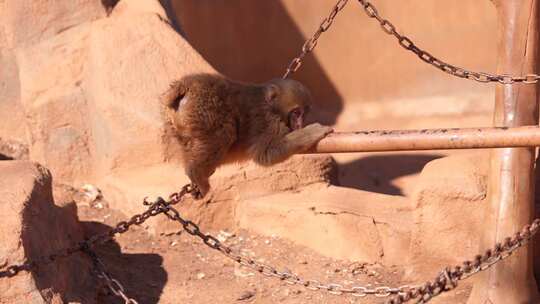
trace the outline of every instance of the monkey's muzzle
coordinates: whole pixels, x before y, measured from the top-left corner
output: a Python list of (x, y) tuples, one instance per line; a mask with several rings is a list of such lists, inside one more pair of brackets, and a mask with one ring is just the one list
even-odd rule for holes
[(289, 115), (288, 122), (288, 126), (292, 131), (300, 129), (303, 127), (303, 114), (297, 111), (291, 111)]

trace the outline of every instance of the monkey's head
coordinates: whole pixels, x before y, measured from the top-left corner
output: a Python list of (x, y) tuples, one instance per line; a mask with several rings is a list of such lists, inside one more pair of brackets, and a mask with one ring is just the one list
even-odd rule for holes
[(299, 82), (291, 79), (276, 79), (266, 83), (266, 100), (270, 105), (271, 109), (280, 116), (282, 121), (288, 126), (290, 130), (302, 129), (305, 115), (309, 112), (311, 106), (311, 95), (308, 89)]

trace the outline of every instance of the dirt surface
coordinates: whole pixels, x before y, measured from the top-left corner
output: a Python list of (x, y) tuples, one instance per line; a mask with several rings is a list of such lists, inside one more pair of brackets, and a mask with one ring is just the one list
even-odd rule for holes
[[(96, 250), (111, 274), (125, 287), (126, 293), (142, 304), (163, 303), (281, 303), (382, 303), (387, 298), (340, 296), (291, 285), (274, 278), (268, 278), (248, 268), (240, 266), (220, 253), (207, 247), (199, 240), (182, 231), (165, 235), (152, 236), (142, 227), (135, 228)], [(279, 271), (287, 270), (296, 273), (302, 278), (315, 280), (325, 283), (335, 283), (347, 286), (400, 286), (408, 282), (402, 282), (403, 269), (375, 264), (337, 260), (321, 256), (314, 251), (277, 237), (264, 237), (245, 230), (231, 232), (219, 231), (210, 231), (231, 247), (256, 260), (277, 267)], [(114, 210), (84, 206), (79, 208), (79, 215), (88, 235), (105, 231), (119, 221), (127, 218), (123, 213)], [(468, 282), (459, 287), (456, 291), (438, 298), (432, 303), (464, 303), (470, 291)], [(109, 292), (104, 288), (100, 298), (100, 303), (124, 303)]]

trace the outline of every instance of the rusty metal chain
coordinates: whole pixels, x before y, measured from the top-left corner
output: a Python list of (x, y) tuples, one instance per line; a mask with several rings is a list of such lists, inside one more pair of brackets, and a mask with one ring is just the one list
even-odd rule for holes
[(394, 25), (389, 21), (381, 16), (375, 6), (367, 0), (358, 0), (364, 9), (365, 13), (371, 18), (376, 19), (384, 32), (395, 37), (401, 47), (416, 54), (421, 60), (439, 69), (448, 74), (458, 77), (472, 80), (483, 83), (496, 82), (503, 84), (512, 84), (516, 83), (531, 84), (536, 84), (540, 79), (540, 75), (534, 74), (529, 74), (522, 76), (515, 76), (504, 74), (502, 75), (471, 71), (466, 69), (449, 64), (435, 57), (428, 52), (417, 47), (413, 41), (406, 36), (399, 33)]
[(110, 275), (101, 259), (97, 255), (95, 252), (88, 248), (84, 248), (83, 251), (85, 253), (90, 257), (93, 263), (94, 269), (96, 273), (98, 278), (103, 282), (114, 295), (124, 300), (124, 304), (138, 304), (138, 302), (132, 298), (128, 297), (125, 293), (125, 289), (120, 282)]
[(402, 294), (396, 296), (388, 301), (387, 304), (401, 304), (414, 299), (419, 299), (418, 303), (425, 303), (434, 297), (457, 287), (458, 282), (467, 278), (479, 272), (486, 270), (498, 262), (503, 260), (508, 257), (515, 251), (526, 244), (540, 229), (540, 219), (535, 219), (530, 225), (526, 225), (520, 232), (515, 233), (513, 237), (508, 237), (501, 243), (497, 243), (493, 248), (488, 250), (483, 254), (476, 256), (473, 261), (466, 261), (459, 265), (452, 268), (447, 268), (438, 275), (433, 281), (429, 281), (418, 287), (409, 290)]
[(309, 53), (316, 47), (318, 40), (322, 33), (327, 31), (332, 25), (334, 20), (337, 15), (347, 4), (349, 0), (338, 0), (329, 15), (329, 16), (324, 19), (323, 20), (316, 31), (311, 38), (306, 41), (302, 46), (301, 53), (290, 62), (283, 77), (284, 80), (293, 73), (297, 71), (300, 67), (305, 56)]
[(145, 198), (143, 202), (144, 205), (149, 206), (145, 212), (133, 216), (127, 221), (122, 221), (116, 224), (116, 226), (110, 230), (104, 233), (95, 235), (70, 247), (57, 251), (49, 255), (41, 257), (31, 261), (29, 260), (20, 264), (16, 264), (4, 267), (4, 270), (0, 270), (0, 278), (7, 277), (12, 277), (23, 271), (30, 271), (37, 268), (51, 263), (60, 258), (65, 258), (70, 256), (87, 248), (91, 248), (96, 245), (104, 243), (112, 239), (115, 235), (125, 233), (132, 225), (140, 225), (145, 222), (148, 218), (155, 216), (163, 212), (163, 208), (161, 206), (165, 203), (171, 205), (178, 203), (184, 195), (193, 191), (193, 187), (189, 184), (182, 187), (180, 191), (172, 194), (171, 195), (168, 202), (163, 201), (161, 198), (157, 201), (153, 203), (148, 203)]
[(399, 287), (377, 286), (379, 287), (363, 286), (353, 286), (347, 287), (341, 284), (331, 283), (324, 284), (317, 280), (310, 280), (302, 279), (297, 275), (288, 271), (280, 271), (275, 267), (259, 262), (252, 258), (240, 254), (224, 244), (212, 235), (203, 233), (200, 229), (198, 225), (189, 220), (184, 219), (176, 209), (170, 205), (162, 204), (163, 209), (162, 213), (172, 220), (180, 223), (185, 231), (189, 234), (202, 240), (204, 244), (211, 248), (220, 252), (237, 263), (250, 268), (268, 277), (274, 277), (292, 285), (299, 285), (311, 290), (321, 290), (340, 295), (347, 294), (359, 297), (364, 297), (370, 295), (378, 297), (387, 297), (393, 295), (406, 294), (410, 291), (419, 287), (404, 285)]
[[(423, 61), (450, 75), (483, 83), (488, 83), (495, 82), (503, 84), (513, 84), (517, 83), (530, 84), (537, 84), (540, 80), (540, 75), (536, 74), (528, 74), (521, 76), (516, 76), (505, 74), (496, 74), (472, 71), (447, 63), (426, 51), (421, 49), (408, 37), (399, 33), (396, 27), (388, 20), (382, 17), (375, 6), (367, 0), (358, 0), (368, 17), (376, 19), (384, 32), (396, 38), (400, 46), (409, 51), (415, 54)], [(315, 33), (302, 46), (301, 53), (290, 62), (283, 77), (285, 79), (301, 67), (304, 57), (316, 47), (319, 37), (331, 27), (336, 16), (347, 4), (349, 0), (338, 0), (331, 12), (329, 16), (324, 19)]]
[(341, 284), (331, 283), (324, 284), (319, 281), (302, 279), (297, 275), (288, 271), (280, 271), (275, 267), (259, 262), (252, 258), (239, 254), (213, 236), (202, 232), (194, 222), (182, 218), (180, 214), (173, 206), (182, 200), (183, 195), (195, 191), (191, 185), (186, 185), (178, 192), (172, 194), (167, 202), (162, 197), (151, 203), (144, 200), (143, 204), (149, 206), (145, 212), (133, 216), (130, 220), (120, 222), (112, 229), (106, 233), (96, 235), (76, 245), (39, 259), (5, 267), (4, 271), (0, 271), (0, 278), (7, 277), (12, 277), (23, 271), (28, 271), (81, 251), (90, 256), (100, 277), (107, 285), (113, 294), (124, 299), (126, 304), (138, 304), (135, 300), (126, 296), (123, 286), (108, 273), (100, 260), (91, 249), (94, 245), (103, 243), (111, 239), (117, 234), (125, 233), (133, 225), (139, 225), (143, 223), (149, 218), (163, 213), (171, 220), (179, 222), (188, 234), (198, 237), (209, 247), (220, 252), (237, 263), (250, 268), (266, 276), (275, 277), (290, 284), (299, 285), (312, 290), (322, 290), (334, 294), (342, 295), (346, 294), (361, 297), (372, 295), (378, 297), (385, 297), (394, 296), (385, 303), (390, 304), (400, 304), (416, 299), (418, 303), (425, 303), (434, 297), (457, 287), (458, 282), (487, 269), (508, 257), (515, 251), (526, 244), (540, 229), (540, 218), (525, 226), (521, 231), (499, 243), (481, 255), (477, 255), (473, 261), (466, 261), (459, 265), (452, 268), (447, 268), (438, 275), (433, 281), (429, 281), (421, 285), (393, 287), (383, 286), (376, 287), (366, 286), (345, 286)]

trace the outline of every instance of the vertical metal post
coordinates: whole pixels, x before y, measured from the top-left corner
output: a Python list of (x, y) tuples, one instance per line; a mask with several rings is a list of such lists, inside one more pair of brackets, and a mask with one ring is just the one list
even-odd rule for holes
[[(496, 242), (502, 242), (504, 237), (509, 236), (531, 221), (534, 215), (534, 176), (535, 148), (504, 148), (492, 150), (489, 177), (488, 205), (485, 223), (482, 247), (489, 248)], [(538, 72), (539, 23), (538, 18), (540, 0), (492, 0), (496, 7), (499, 19), (499, 52), (498, 73), (520, 75)], [(533, 254), (531, 245), (480, 275), (475, 284), (468, 304), (496, 304), (511, 303), (516, 304), (537, 303), (539, 299), (536, 282), (533, 276)], [(494, 118), (494, 126), (509, 126), (538, 125), (538, 85), (497, 85)]]

